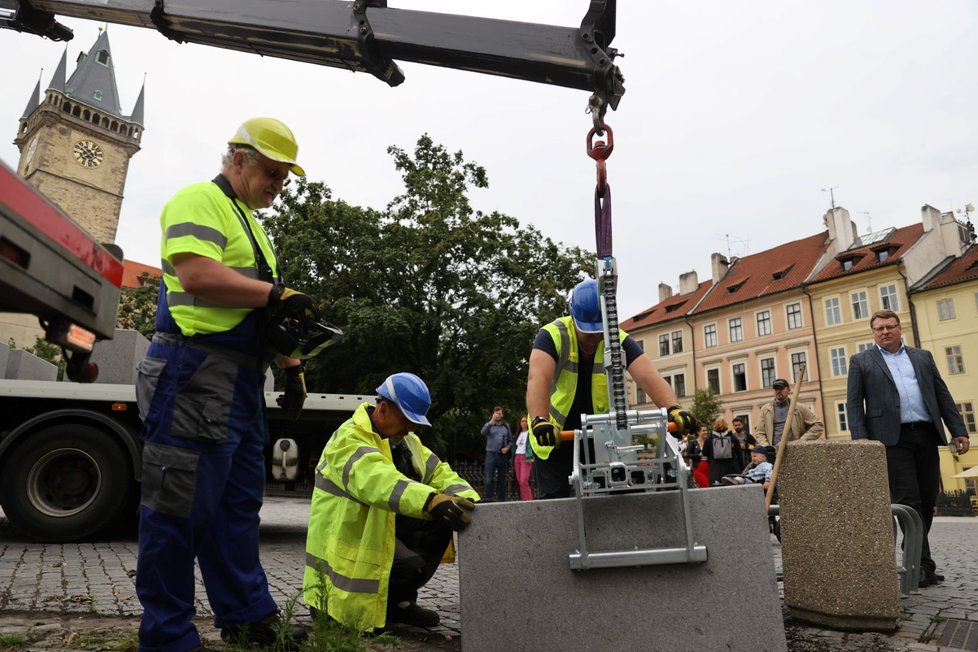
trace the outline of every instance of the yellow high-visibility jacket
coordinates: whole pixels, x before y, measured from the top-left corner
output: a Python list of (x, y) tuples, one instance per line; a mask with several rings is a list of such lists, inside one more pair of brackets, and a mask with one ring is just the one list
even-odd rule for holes
[[(557, 353), (556, 367), (550, 391), (549, 418), (562, 430), (574, 402), (578, 380), (579, 347), (573, 319), (568, 315), (555, 320), (542, 328), (553, 338)], [(604, 341), (601, 341), (596, 349), (591, 378), (592, 403), (595, 415), (608, 412), (609, 398), (607, 376), (603, 360), (605, 349)], [(554, 447), (538, 444), (534, 436), (528, 438), (535, 457), (547, 460)], [(621, 330), (619, 336), (622, 343), (629, 335)]]
[(389, 575), (395, 551), (395, 519), (397, 514), (424, 519), (432, 518), (422, 508), (433, 491), (479, 500), (477, 492), (423, 444), (413, 432), (405, 437), (415, 469), (422, 482), (409, 479), (395, 468), (388, 440), (373, 432), (368, 403), (364, 403), (334, 433), (324, 449), (316, 473), (306, 545), (306, 564), (303, 586), (305, 603), (362, 632), (385, 625)]

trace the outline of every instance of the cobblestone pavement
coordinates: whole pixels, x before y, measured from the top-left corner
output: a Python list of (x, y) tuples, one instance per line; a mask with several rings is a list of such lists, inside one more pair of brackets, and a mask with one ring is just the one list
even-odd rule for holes
[[(105, 542), (72, 544), (38, 544), (18, 536), (0, 516), (0, 611), (136, 616), (142, 612), (134, 591), (136, 542), (125, 538)], [(963, 632), (969, 626), (974, 629), (973, 640), (978, 640), (978, 518), (937, 517), (931, 533), (931, 547), (940, 571), (946, 575), (946, 581), (935, 587), (929, 587), (901, 600), (904, 614), (900, 629), (893, 635), (845, 633), (808, 627), (788, 621), (789, 639), (807, 642), (800, 649), (823, 650), (875, 650), (948, 652), (976, 647), (957, 648), (939, 644), (946, 630)], [(303, 574), (304, 540), (309, 504), (307, 499), (268, 497), (262, 512), (262, 558), (274, 598), (282, 605), (297, 597)], [(429, 632), (453, 639), (460, 636), (457, 564), (442, 565), (428, 585), (422, 589), (418, 602), (440, 612), (443, 622)], [(198, 574), (198, 615), (211, 615), (202, 583)], [(780, 569), (780, 547), (775, 544), (775, 564)]]

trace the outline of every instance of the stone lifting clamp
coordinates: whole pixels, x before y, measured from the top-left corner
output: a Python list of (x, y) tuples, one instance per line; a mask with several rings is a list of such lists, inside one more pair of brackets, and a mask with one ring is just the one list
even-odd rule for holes
[[(573, 440), (574, 462), (569, 480), (575, 492), (580, 542), (579, 550), (568, 555), (572, 570), (599, 568), (705, 562), (708, 556), (706, 546), (696, 542), (692, 528), (688, 495), (691, 474), (668, 433), (674, 424), (669, 423), (666, 409), (641, 411), (629, 410), (624, 375), (625, 367), (621, 345), (616, 298), (617, 266), (612, 251), (611, 206), (611, 188), (607, 181), (606, 161), (613, 149), (613, 132), (608, 125), (596, 122), (587, 137), (587, 154), (596, 161), (597, 179), (594, 202), (597, 255), (595, 271), (602, 316), (610, 413), (581, 416), (581, 429), (562, 432), (562, 439)], [(592, 552), (588, 546), (584, 499), (605, 494), (646, 492), (677, 489), (682, 515), (684, 543), (675, 547)], [(608, 140), (594, 140), (596, 135)]]

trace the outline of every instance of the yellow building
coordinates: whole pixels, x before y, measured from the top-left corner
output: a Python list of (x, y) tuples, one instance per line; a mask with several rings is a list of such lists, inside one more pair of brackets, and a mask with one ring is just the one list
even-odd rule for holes
[(963, 417), (973, 448), (961, 457), (945, 446), (940, 452), (943, 491), (978, 490), (978, 477), (964, 479), (954, 477), (969, 469), (978, 467), (978, 443), (976, 421), (976, 409), (978, 405), (978, 331), (975, 327), (978, 322), (978, 245), (972, 245), (962, 256), (951, 260), (911, 289), (911, 297), (916, 318), (915, 324), (920, 346), (932, 352), (940, 372)]

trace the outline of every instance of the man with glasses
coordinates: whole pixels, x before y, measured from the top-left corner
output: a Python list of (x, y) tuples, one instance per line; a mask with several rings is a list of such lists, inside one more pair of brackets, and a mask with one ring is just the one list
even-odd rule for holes
[(886, 447), (888, 478), (891, 502), (910, 506), (920, 514), (924, 525), (920, 587), (932, 586), (943, 580), (944, 576), (936, 573), (936, 565), (931, 556), (927, 534), (932, 523), (940, 479), (938, 446), (949, 444), (943, 427), (946, 423), (953, 439), (952, 447), (959, 455), (968, 452), (969, 440), (962, 418), (930, 352), (904, 345), (899, 315), (890, 310), (880, 310), (873, 314), (870, 323), (876, 345), (851, 357), (848, 378), (847, 412), (852, 439), (880, 440)]
[(221, 173), (213, 181), (194, 184), (179, 191), (162, 210), (162, 277), (154, 338), (139, 368), (137, 399), (145, 434), (141, 476), (142, 485), (136, 591), (144, 609), (139, 635), (141, 652), (206, 650), (191, 620), (195, 613), (194, 558), (198, 561), (216, 623), (224, 640), (269, 645), (284, 637), (286, 646), (296, 647), (305, 636), (304, 630), (282, 625), (259, 558), (258, 527), (265, 480), (264, 446), (268, 443), (264, 393), (265, 374), (271, 360), (286, 371), (284, 405), (297, 415), (306, 394), (301, 362), (271, 348), (264, 334), (270, 315), (300, 319), (318, 319), (318, 310), (309, 297), (284, 286), (271, 243), (251, 211), (270, 207), (283, 188), (289, 173), (305, 174), (296, 161), (298, 146), (293, 133), (279, 120), (255, 117), (243, 123), (228, 142)]

